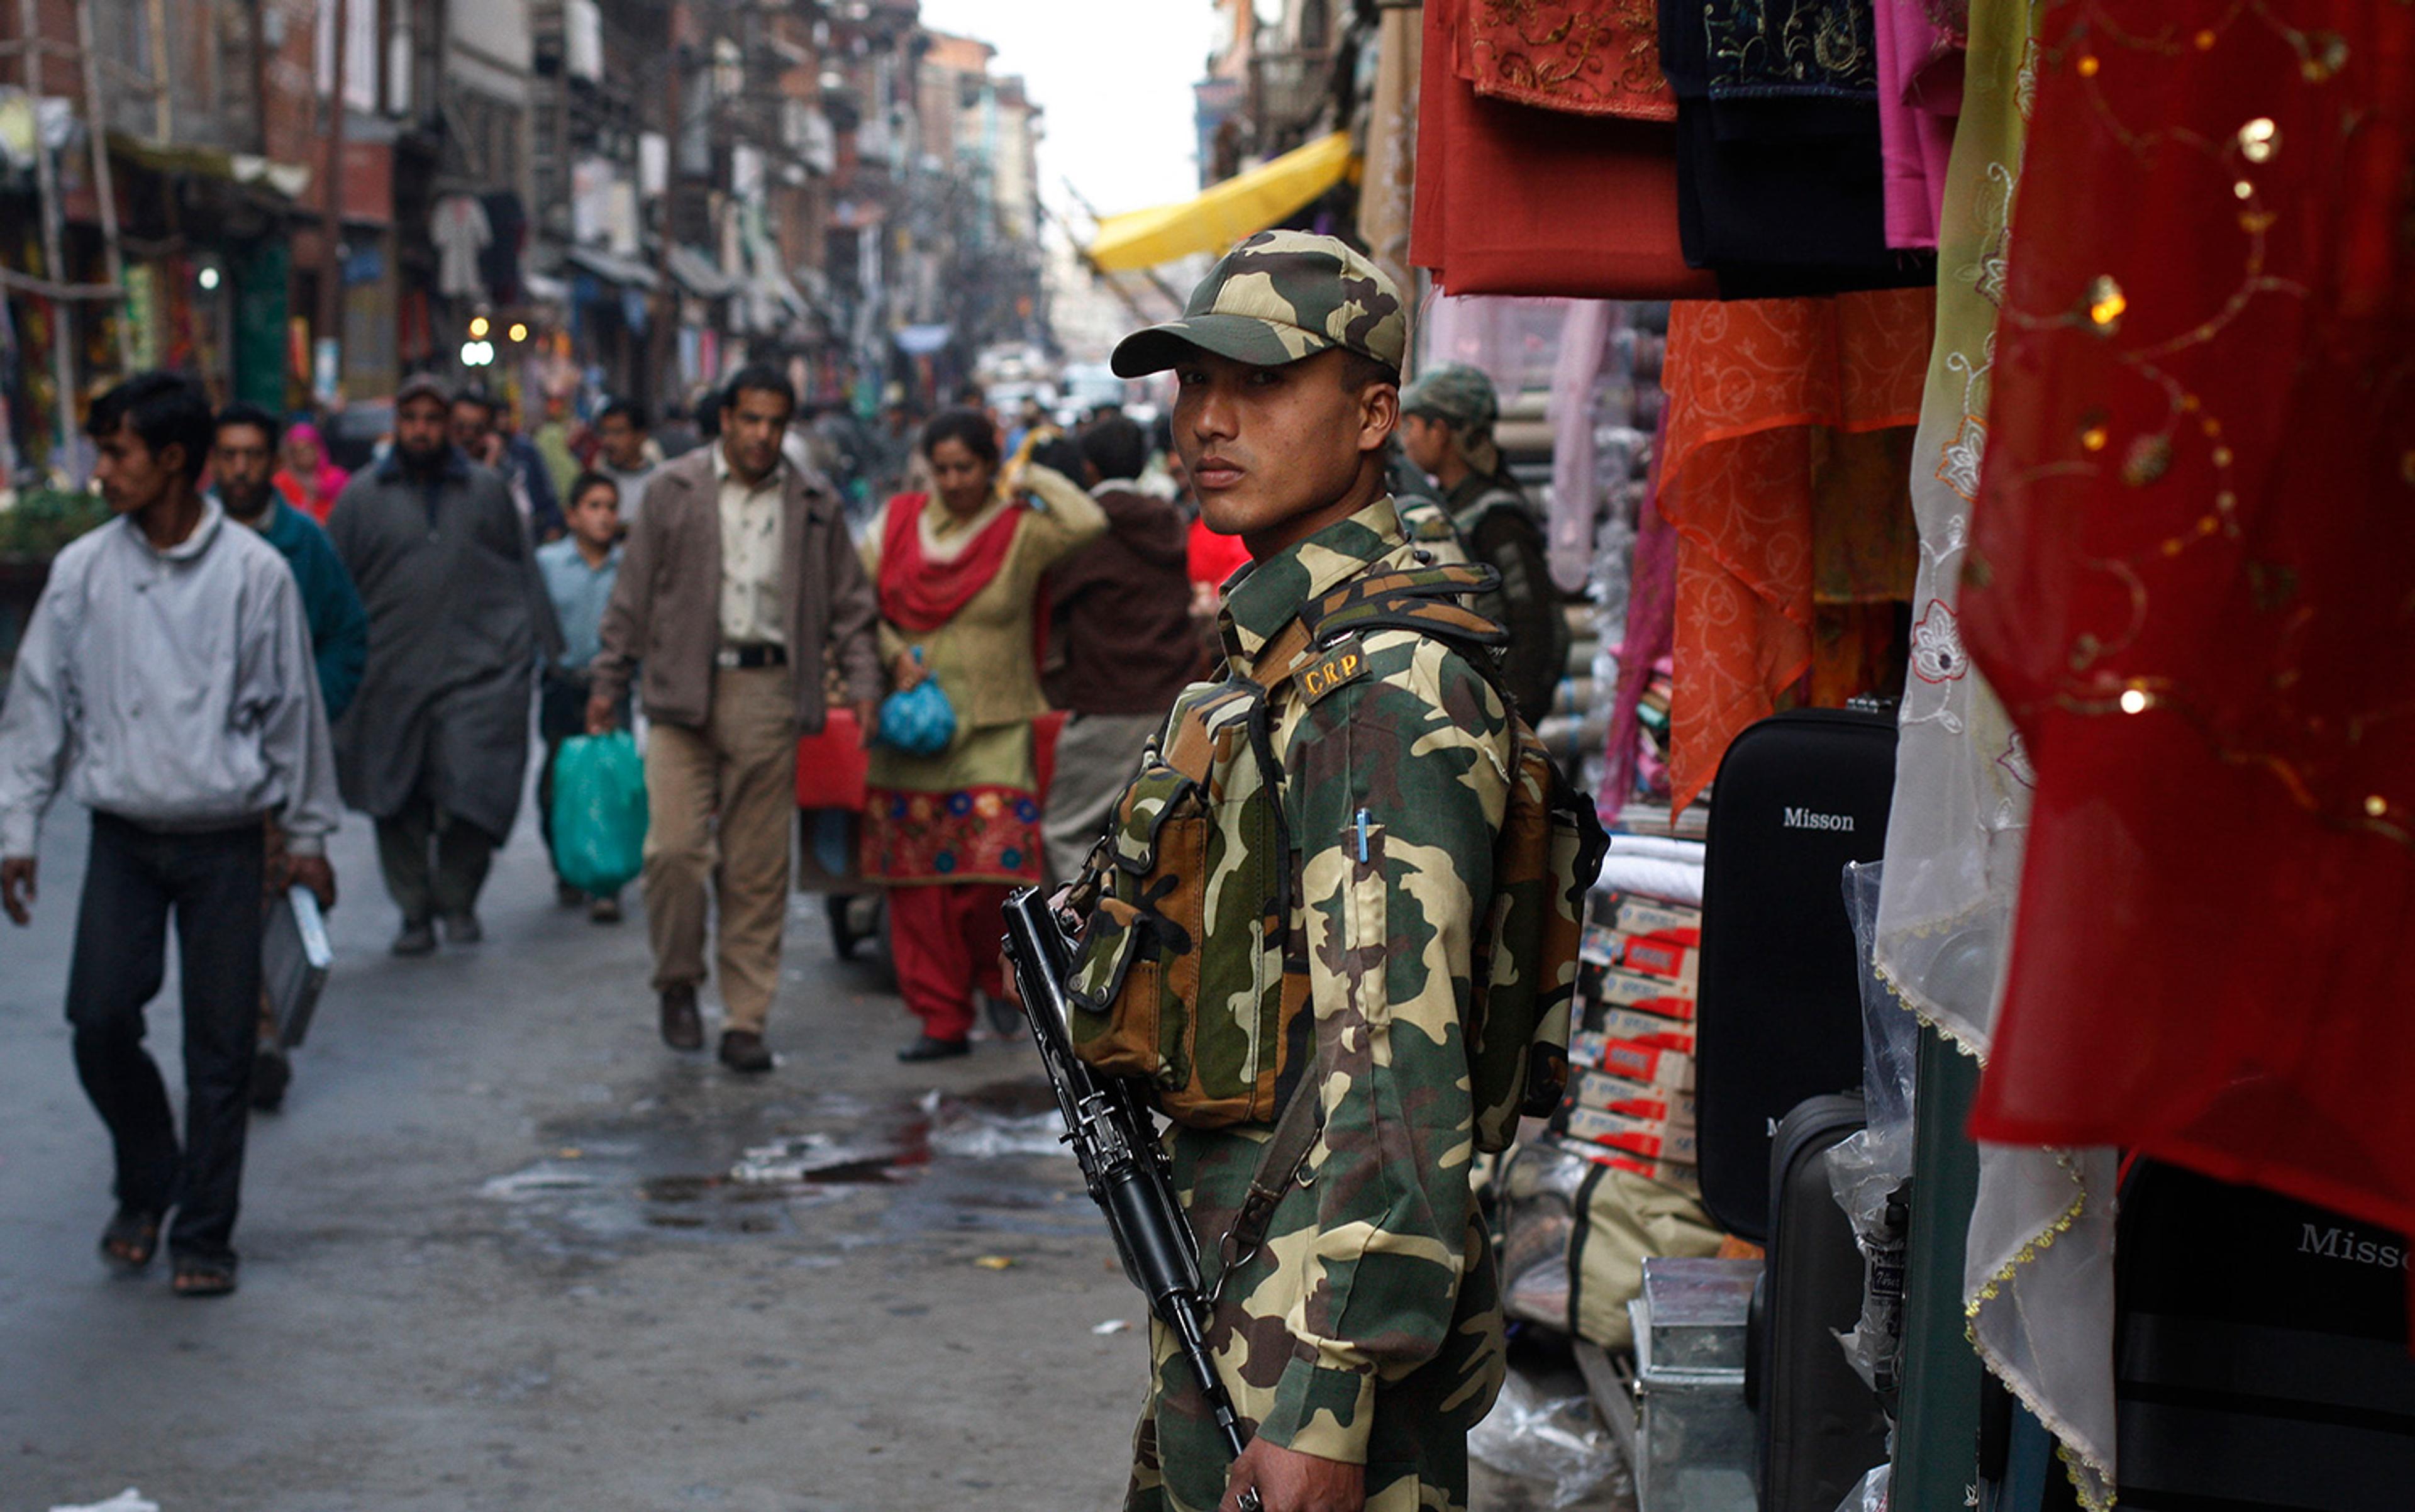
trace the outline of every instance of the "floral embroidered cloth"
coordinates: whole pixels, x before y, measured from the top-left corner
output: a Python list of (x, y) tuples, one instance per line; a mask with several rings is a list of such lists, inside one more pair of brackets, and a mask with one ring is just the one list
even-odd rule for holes
[[(1922, 549), (1875, 944), (1877, 968), (1904, 1005), (1983, 1063), (1989, 1056), (2035, 776), (2019, 735), (1964, 649), (1958, 609), (1983, 458), (2012, 196), (2022, 167), (2032, 0), (1981, 0), (1968, 19), (1967, 96), (1942, 190), (1938, 327), (1910, 481)], [(2104, 1508), (2114, 1488), (2112, 1240), (2117, 1162), (2112, 1149), (1983, 1145), (1961, 1289), (1977, 1354), (2055, 1436), (2084, 1507)]]
[(882, 791), (865, 817), (866, 853), (876, 874), (890, 884), (994, 882), (1037, 883), (1040, 879), (1039, 807), (1031, 793), (1009, 788), (982, 787), (934, 794)]
[(1868, 101), (1877, 97), (1878, 75), (1872, 8), (1868, 0), (1692, 0), (1699, 6), (1709, 49), (1709, 95), (1713, 99), (1826, 97)]
[(1656, 0), (1473, 0), (1470, 17), (1471, 37), (1463, 71), (1478, 94), (1548, 110), (1665, 122), (1675, 118), (1676, 105), (1660, 67)]
[(1933, 286), (1933, 266), (1926, 260), (1887, 247), (1874, 40), (1868, 5), (1849, 0), (1659, 0), (1661, 64), (1676, 100), (1680, 239), (1688, 265), (1717, 270), (1721, 297), (1735, 299), (1822, 296), (1852, 290)]
[(1032, 726), (1020, 724), (981, 728), (940, 757), (903, 758), (878, 752), (862, 819), (862, 848), (863, 872), (890, 886), (966, 883), (1039, 883), (1043, 863)]
[(1777, 711), (1778, 697), (1812, 666), (1817, 582), (1814, 519), (1822, 488), (1856, 476), (1863, 486), (1830, 495), (1827, 507), (1903, 511), (1901, 475), (1832, 468), (1830, 459), (1861, 457), (1862, 447), (1838, 439), (1914, 424), (1930, 341), (1933, 295), (1923, 289), (1842, 295), (1831, 300), (1682, 302), (1672, 307), (1664, 379), (1671, 409), (1658, 507), (1679, 532), (1672, 807), (1683, 807), (1711, 780), (1729, 743), (1744, 727)]
[(2405, 1234), (2415, 1225), (2415, 246), (2407, 233), (2415, 139), (2415, 8), (2360, 0), (2272, 0), (2241, 10), (2078, 3), (2041, 10), (2036, 96), (1998, 343), (1982, 487), (1960, 608), (1963, 634), (2023, 735), (2037, 782), (2005, 991), (1973, 1122), (1982, 1139), (2118, 1144), (2227, 1179), (2266, 1186)]
[(1432, 269), (1448, 292), (1638, 299), (1706, 297), (1717, 289), (1711, 277), (1688, 269), (1678, 237), (1676, 141), (1672, 128), (1661, 122), (1540, 110), (1480, 94), (1462, 63), (1473, 46), (1467, 17), (1488, 0), (1429, 0), (1425, 7), (1411, 257), (1416, 265)]

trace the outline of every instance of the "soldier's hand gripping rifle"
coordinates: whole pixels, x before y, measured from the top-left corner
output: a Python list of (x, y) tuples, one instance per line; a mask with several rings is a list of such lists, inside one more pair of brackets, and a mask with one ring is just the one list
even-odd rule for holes
[[(1066, 935), (1047, 901), (1037, 890), (1018, 890), (1004, 906), (1006, 949), (1038, 1048), (1090, 1195), (1105, 1216), (1128, 1278), (1146, 1295), (1151, 1311), (1174, 1335), (1231, 1454), (1238, 1459), (1245, 1446), (1237, 1415), (1206, 1346), (1203, 1327), (1209, 1307), (1199, 1271), (1196, 1238), (1175, 1195), (1170, 1167), (1147, 1102), (1131, 1081), (1098, 1073), (1073, 1055), (1067, 1012), (1066, 981), (1071, 955)], [(1242, 1512), (1258, 1512), (1260, 1502), (1254, 1490), (1241, 1496)]]

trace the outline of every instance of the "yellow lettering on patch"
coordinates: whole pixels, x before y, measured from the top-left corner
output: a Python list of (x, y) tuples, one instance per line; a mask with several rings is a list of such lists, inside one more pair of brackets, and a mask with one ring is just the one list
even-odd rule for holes
[(1331, 651), (1301, 674), (1299, 681), (1303, 695), (1310, 703), (1316, 702), (1336, 689), (1362, 677), (1367, 669), (1367, 661), (1362, 651), (1354, 644)]

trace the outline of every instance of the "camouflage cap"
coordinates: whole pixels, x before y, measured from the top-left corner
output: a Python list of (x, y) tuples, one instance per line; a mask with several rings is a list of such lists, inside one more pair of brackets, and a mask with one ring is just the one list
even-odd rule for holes
[(1466, 364), (1449, 364), (1424, 373), (1402, 393), (1401, 406), (1402, 412), (1429, 416), (1463, 430), (1480, 433), (1490, 431), (1498, 420), (1500, 402), (1492, 382), (1483, 371)]
[(1490, 476), (1500, 470), (1501, 457), (1492, 431), (1499, 417), (1499, 398), (1492, 380), (1481, 370), (1466, 364), (1450, 364), (1426, 372), (1402, 393), (1401, 412), (1441, 422), (1449, 428), (1451, 443), (1475, 472)]
[(1395, 284), (1377, 265), (1338, 239), (1292, 231), (1268, 231), (1248, 237), (1224, 255), (1193, 292), (1183, 318), (1130, 335), (1115, 349), (1110, 365), (1118, 377), (1132, 378), (1171, 368), (1194, 348), (1256, 366), (1282, 366), (1340, 347), (1398, 368), (1408, 345), (1406, 311)]

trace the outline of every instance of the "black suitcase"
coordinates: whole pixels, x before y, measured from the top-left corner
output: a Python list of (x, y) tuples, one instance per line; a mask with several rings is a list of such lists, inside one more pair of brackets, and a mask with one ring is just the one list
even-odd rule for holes
[(2408, 1248), (2403, 1236), (2260, 1189), (2229, 1185), (2168, 1165), (2140, 1160), (2124, 1184), (2116, 1253), (2119, 1506), (2138, 1512), (2402, 1512), (2415, 1505), (2415, 1361), (2408, 1355)]
[(1718, 772), (1710, 806), (1697, 1009), (1699, 1169), (1703, 1203), (1723, 1228), (1758, 1242), (1769, 1234), (1771, 1129), (1808, 1098), (1860, 1087), (1863, 1080), (1860, 981), (1850, 919), (1843, 901), (1843, 870), (1849, 862), (1877, 861), (1882, 855), (1894, 777), (1896, 725), (1888, 714), (1810, 709), (1781, 714), (1750, 726), (1733, 741)]
[(1794, 1107), (1777, 1128), (1768, 1179), (1772, 1222), (1766, 1268), (1755, 1295), (1747, 1388), (1760, 1425), (1760, 1512), (1834, 1512), (1849, 1490), (1887, 1458), (1884, 1418), (1876, 1396), (1848, 1363), (1837, 1336), (1853, 1328), (1862, 1312), (1866, 1269), (1848, 1218), (1832, 1194), (1825, 1158), (1828, 1150), (1865, 1126), (1864, 1099), (1856, 1093), (1817, 1096)]

